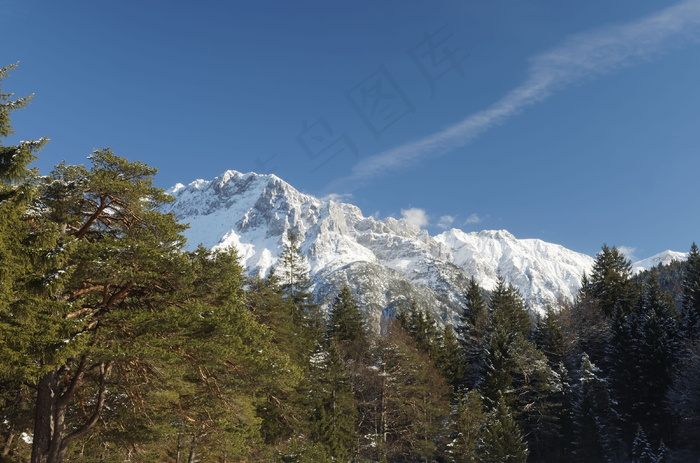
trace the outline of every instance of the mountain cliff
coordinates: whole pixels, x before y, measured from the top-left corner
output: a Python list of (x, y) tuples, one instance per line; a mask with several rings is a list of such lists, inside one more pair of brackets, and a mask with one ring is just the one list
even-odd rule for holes
[(357, 206), (332, 200), (324, 200), (301, 193), (276, 176), (228, 171), (211, 181), (197, 180), (187, 185), (177, 184), (169, 191), (176, 199), (169, 207), (179, 220), (191, 226), (185, 233), (190, 250), (201, 244), (209, 248), (236, 247), (243, 264), (251, 274), (264, 275), (275, 263), (287, 239), (287, 231), (292, 230), (298, 237), (318, 301), (326, 308), (342, 284), (347, 284), (365, 308), (373, 324), (378, 323), (380, 318), (414, 300), (421, 306), (428, 308), (443, 320), (453, 319), (463, 304), (462, 299), (469, 278), (473, 276), (487, 290), (493, 289), (499, 275), (519, 290), (533, 311), (542, 312), (548, 304), (554, 304), (559, 300), (573, 300), (584, 272), (590, 273), (594, 258), (536, 239), (518, 239), (505, 230), (468, 233), (455, 229), (434, 236), (402, 219), (365, 217)]

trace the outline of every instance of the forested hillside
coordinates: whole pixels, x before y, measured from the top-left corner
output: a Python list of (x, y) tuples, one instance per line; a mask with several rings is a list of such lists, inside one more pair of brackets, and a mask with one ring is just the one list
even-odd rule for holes
[[(696, 461), (700, 454), (700, 253), (693, 243), (688, 260), (632, 277), (630, 262), (614, 247), (603, 246), (574, 303), (552, 309), (534, 319), (518, 291), (502, 279), (488, 295), (473, 278), (468, 286), (459, 323), (439, 328), (429, 309), (415, 304), (383, 321), (381, 333), (369, 332), (362, 310), (346, 286), (339, 291), (327, 315), (315, 305), (296, 237), (291, 234), (277, 266), (263, 278), (247, 279), (235, 251), (184, 250), (183, 226), (162, 209), (173, 198), (152, 185), (156, 169), (118, 156), (107, 149), (93, 152), (87, 166), (60, 164), (44, 176), (30, 167), (47, 139), (4, 145), (12, 130), (10, 115), (30, 101), (0, 92), (0, 461), (43, 463), (78, 462), (563, 462), (653, 462)], [(2, 79), (12, 66), (0, 70)]]

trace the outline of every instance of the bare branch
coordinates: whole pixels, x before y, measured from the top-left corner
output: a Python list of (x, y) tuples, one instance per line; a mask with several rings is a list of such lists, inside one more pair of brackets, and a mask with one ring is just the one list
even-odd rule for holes
[(112, 368), (112, 363), (100, 363), (100, 381), (97, 402), (92, 416), (87, 420), (85, 424), (75, 431), (64, 438), (61, 444), (61, 451), (67, 449), (70, 444), (84, 435), (92, 429), (97, 424), (106, 400), (106, 380)]

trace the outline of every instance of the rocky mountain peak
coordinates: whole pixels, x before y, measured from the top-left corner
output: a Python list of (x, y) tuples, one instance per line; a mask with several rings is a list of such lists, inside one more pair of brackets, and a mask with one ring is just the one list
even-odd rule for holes
[(443, 320), (453, 319), (464, 303), (462, 299), (469, 278), (473, 276), (487, 290), (493, 289), (499, 275), (519, 290), (533, 311), (539, 312), (560, 300), (572, 300), (578, 289), (584, 272), (590, 273), (594, 258), (538, 239), (519, 239), (506, 230), (490, 230), (468, 233), (456, 228), (434, 236), (403, 219), (365, 217), (357, 206), (331, 199), (321, 199), (301, 193), (275, 175), (263, 175), (230, 170), (210, 181), (197, 180), (186, 185), (178, 184), (169, 191), (176, 199), (169, 207), (179, 220), (191, 224), (186, 233), (189, 248), (193, 249), (200, 243), (209, 248), (235, 247), (249, 273), (263, 275), (273, 266), (287, 241), (287, 231), (295, 231), (306, 259), (319, 303), (328, 305), (343, 283), (349, 285), (372, 319), (378, 322), (382, 313), (407, 305), (411, 298)]

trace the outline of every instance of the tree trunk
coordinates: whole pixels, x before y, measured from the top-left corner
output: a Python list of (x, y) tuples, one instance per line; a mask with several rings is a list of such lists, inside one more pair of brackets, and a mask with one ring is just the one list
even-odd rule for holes
[(196, 451), (197, 441), (199, 437), (199, 434), (195, 433), (192, 438), (188, 460), (188, 463), (196, 463)]
[(16, 437), (16, 434), (11, 430), (6, 439), (5, 442), (2, 452), (0, 455), (0, 462), (5, 461), (6, 457), (7, 458), (11, 451), (13, 442), (14, 442), (14, 438)]
[(61, 393), (58, 386), (60, 371), (65, 380), (67, 368), (63, 367), (59, 370), (54, 370), (44, 375), (38, 383), (35, 416), (35, 422), (32, 449), (31, 463), (63, 463), (67, 449), (72, 442), (82, 437), (96, 425), (104, 405), (106, 394), (106, 380), (111, 368), (109, 364), (102, 363), (95, 365), (99, 372), (99, 387), (97, 392), (95, 409), (91, 417), (81, 426), (70, 434), (66, 435), (65, 430), (65, 421), (68, 404), (77, 389), (83, 385), (85, 374), (88, 370), (86, 359), (82, 358), (71, 378), (67, 383), (65, 390)]
[(54, 408), (56, 392), (56, 371), (51, 371), (43, 376), (38, 383), (35, 413), (35, 420), (32, 447), (31, 463), (49, 463), (49, 457), (54, 429)]

